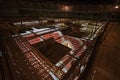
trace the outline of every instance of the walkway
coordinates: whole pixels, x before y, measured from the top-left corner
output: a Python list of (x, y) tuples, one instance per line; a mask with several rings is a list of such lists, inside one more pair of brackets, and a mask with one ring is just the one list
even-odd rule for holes
[(110, 26), (112, 27), (105, 39), (98, 52), (94, 63), (92, 68), (90, 72), (89, 79), (87, 80), (120, 80), (120, 23), (111, 23), (107, 26), (111, 27)]

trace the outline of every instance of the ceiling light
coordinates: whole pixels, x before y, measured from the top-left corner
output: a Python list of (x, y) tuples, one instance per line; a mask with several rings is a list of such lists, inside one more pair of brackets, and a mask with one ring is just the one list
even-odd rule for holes
[(69, 6), (62, 6), (62, 10), (65, 11), (70, 11), (71, 9), (71, 7)]
[(116, 9), (120, 8), (118, 7), (120, 6), (115, 6)]

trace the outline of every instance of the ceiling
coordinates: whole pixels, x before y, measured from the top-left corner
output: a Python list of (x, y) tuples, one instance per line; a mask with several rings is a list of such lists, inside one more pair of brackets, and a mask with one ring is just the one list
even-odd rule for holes
[(120, 0), (0, 0), (0, 2), (8, 2), (15, 1), (19, 1), (23, 2), (21, 1), (25, 2), (23, 1), (34, 2), (40, 3), (43, 2), (54, 2), (59, 3), (62, 4), (60, 3), (71, 4), (94, 4), (92, 5), (100, 4), (104, 4), (102, 5), (107, 4), (114, 4), (118, 1)]
[[(51, 0), (51, 1), (55, 1), (61, 3), (65, 3), (76, 4), (115, 4), (117, 0), (56, 0), (58, 1), (55, 0)], [(40, 1), (38, 0), (31, 0), (34, 1)], [(49, 1), (50, 0), (47, 0), (45, 1)]]
[[(10, 16), (14, 17), (19, 16), (17, 17), (24, 16), (38, 16), (42, 15), (43, 17), (43, 13), (45, 15), (49, 15), (50, 12), (50, 16), (55, 14), (56, 16), (58, 15), (62, 15), (63, 17), (65, 13), (67, 16), (69, 11), (70, 13), (68, 14), (74, 15), (72, 14), (82, 13), (80, 14), (85, 13), (87, 13), (83, 16), (88, 15), (90, 15), (91, 14), (95, 16), (97, 16), (93, 14), (95, 13), (96, 14), (100, 13), (100, 15), (105, 15), (103, 14), (107, 15), (106, 14), (108, 15), (114, 12), (115, 13), (120, 13), (120, 8), (116, 9), (115, 10), (115, 5), (119, 5), (120, 7), (120, 1), (118, 0), (0, 0), (0, 16), (4, 16), (6, 17)], [(62, 12), (63, 14), (59, 13)], [(69, 10), (66, 9), (70, 8), (69, 9)], [(53, 13), (56, 12), (58, 13)]]

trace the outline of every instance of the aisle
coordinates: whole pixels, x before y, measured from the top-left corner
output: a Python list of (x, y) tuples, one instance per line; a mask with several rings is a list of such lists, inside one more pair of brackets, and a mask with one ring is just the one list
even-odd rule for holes
[(95, 61), (91, 70), (91, 72), (89, 76), (89, 79), (87, 80), (120, 80), (120, 23), (110, 23), (109, 26), (113, 26), (112, 27), (110, 31), (106, 37), (106, 38), (100, 48), (97, 54)]

